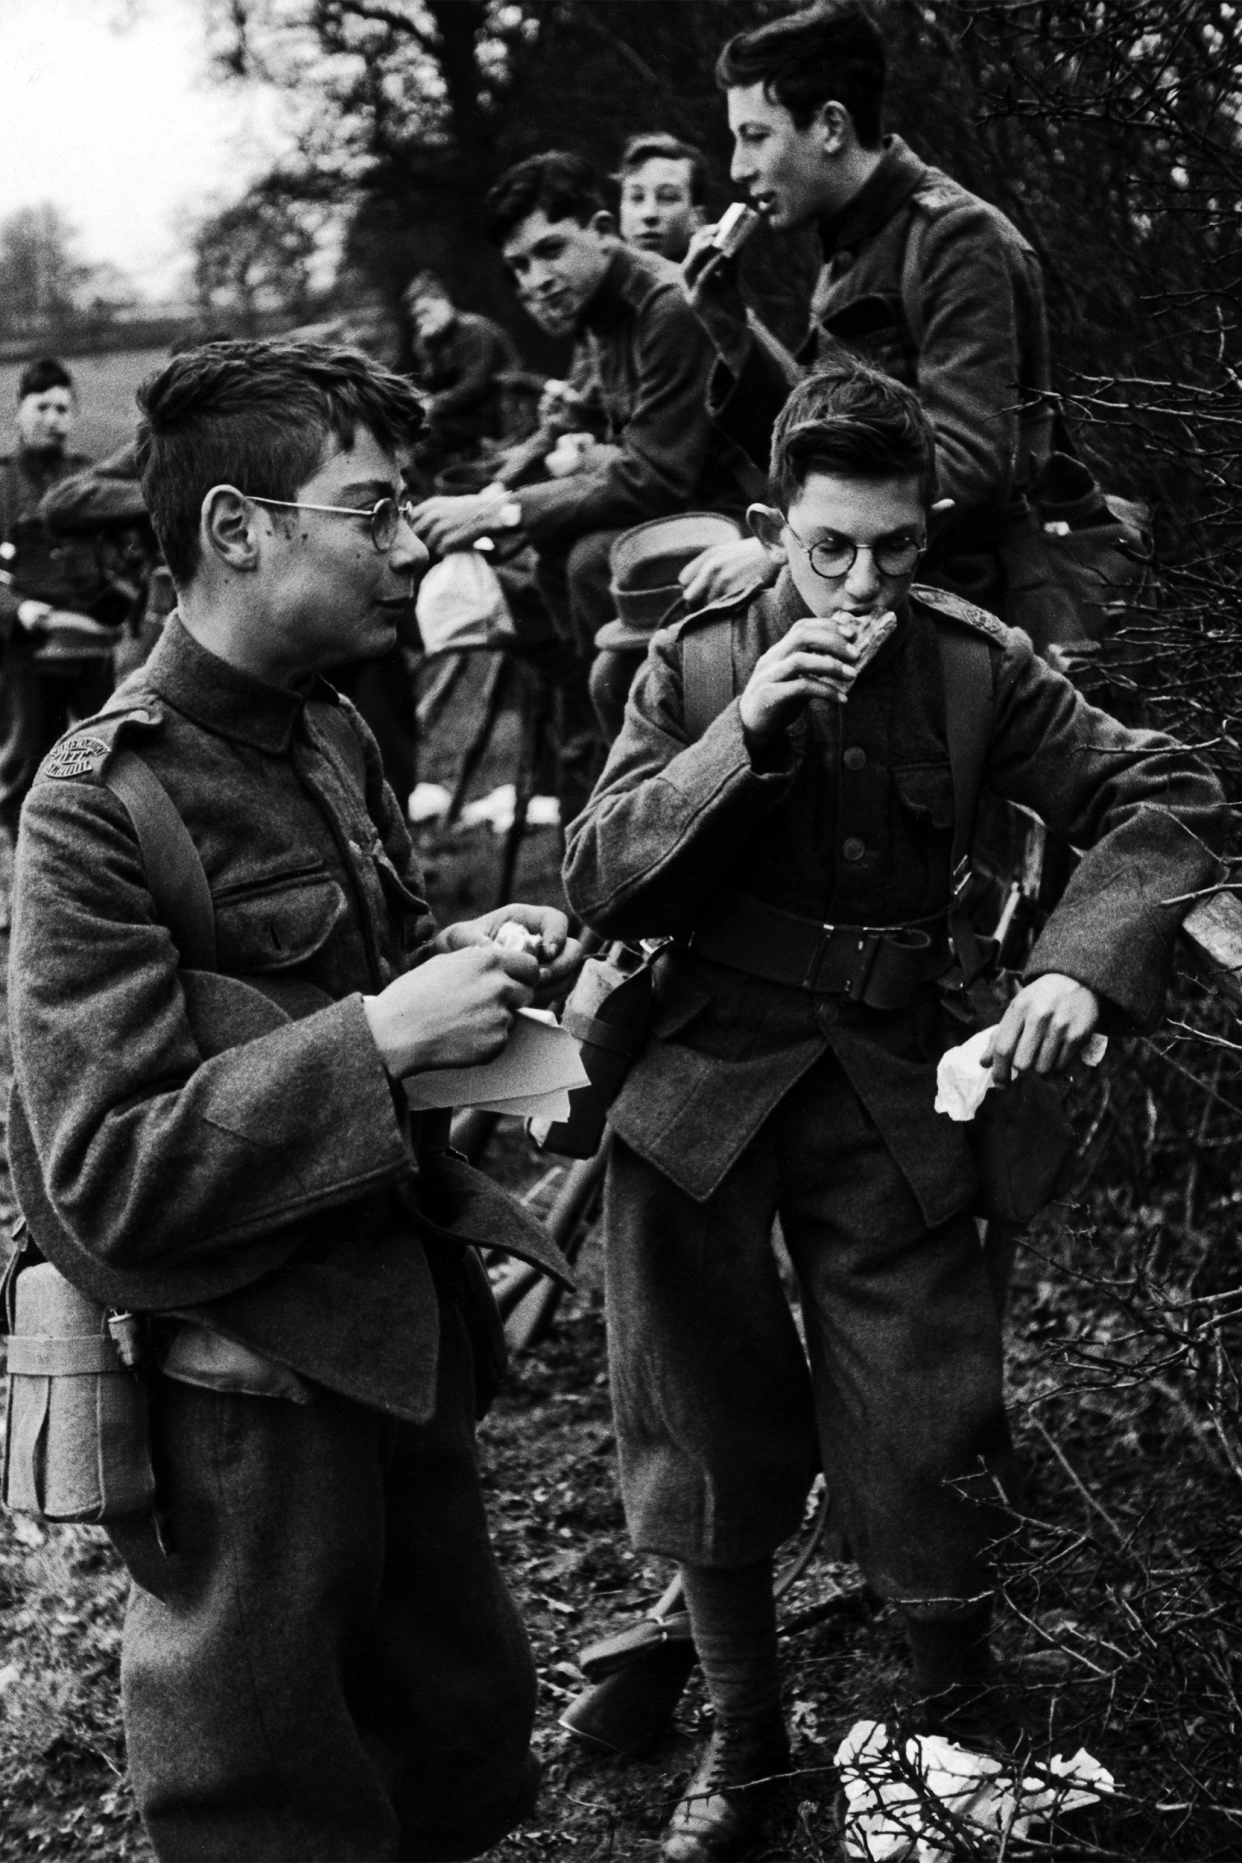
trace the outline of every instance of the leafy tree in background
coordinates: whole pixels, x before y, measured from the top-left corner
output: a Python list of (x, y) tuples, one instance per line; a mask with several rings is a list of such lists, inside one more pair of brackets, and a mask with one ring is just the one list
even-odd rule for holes
[(319, 250), (320, 218), (306, 201), (292, 196), (273, 181), (255, 186), (237, 201), (204, 219), (193, 233), (194, 287), (200, 309), (208, 320), (220, 319), (242, 335), (257, 335), (274, 312), (287, 321), (303, 321), (314, 307), (313, 276)]
[[(1145, 645), (1178, 666), (1179, 678), (1153, 677), (1162, 699), (1189, 706), (1200, 735), (1233, 756), (1231, 714), (1242, 713), (1242, 661), (1233, 668), (1242, 551), (1238, 321), (1242, 87), (1238, 9), (1224, 0), (937, 0), (874, 0), (893, 48), (889, 120), (921, 154), (1009, 212), (1044, 257), (1058, 383), (1077, 411), (1079, 436), (1108, 484), (1156, 504), (1166, 570), (1161, 623)], [(504, 165), (542, 147), (570, 145), (611, 166), (629, 132), (655, 126), (700, 142), (714, 162), (717, 201), (727, 199), (728, 133), (711, 69), (727, 34), (792, 7), (769, 0), (278, 0), (210, 0), (220, 69), (280, 84), (304, 106), (305, 134), (281, 181), (290, 194), (333, 207), (345, 218), (345, 258), (395, 306), (404, 280), (422, 263), (442, 269), (461, 302), (502, 317), (538, 357), (534, 329), (522, 319), (481, 236), (481, 198)], [(800, 335), (817, 255), (814, 239), (780, 239), (763, 231), (745, 252), (746, 274), (760, 309), (788, 340)]]
[[(614, 167), (627, 134), (639, 128), (665, 128), (702, 144), (715, 161), (720, 205), (726, 200), (729, 139), (711, 72), (719, 45), (727, 34), (782, 8), (758, 0), (688, 0), (683, 4), (527, 0), (500, 5), (485, 0), (283, 0), (206, 0), (214, 21), (217, 62), (226, 75), (255, 77), (281, 86), (306, 109), (298, 158), (282, 172), (286, 184), (317, 200), (335, 200), (348, 209), (347, 262), (373, 279), (395, 309), (404, 282), (423, 264), (443, 272), (460, 302), (506, 320), (532, 351), (540, 340), (515, 307), (497, 259), (482, 238), (482, 205), (487, 189), (505, 166), (536, 150), (558, 145), (579, 148), (606, 169)], [(750, 262), (755, 279), (774, 278), (764, 306), (790, 337), (801, 320), (815, 260), (806, 243), (772, 248)]]
[(17, 210), (0, 225), (0, 339), (39, 340), (54, 346), (74, 340), (106, 323), (132, 302), (132, 289), (114, 265), (94, 266), (81, 261), (76, 231), (54, 205), (46, 203)]

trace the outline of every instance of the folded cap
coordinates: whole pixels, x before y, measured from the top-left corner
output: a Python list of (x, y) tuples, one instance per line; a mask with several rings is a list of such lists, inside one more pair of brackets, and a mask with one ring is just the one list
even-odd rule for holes
[(615, 540), (610, 553), (611, 593), (619, 617), (605, 625), (596, 635), (596, 646), (605, 650), (645, 649), (654, 631), (674, 616), (681, 596), (678, 573), (710, 546), (738, 540), (744, 533), (737, 522), (718, 513), (696, 512), (652, 520), (626, 531)]

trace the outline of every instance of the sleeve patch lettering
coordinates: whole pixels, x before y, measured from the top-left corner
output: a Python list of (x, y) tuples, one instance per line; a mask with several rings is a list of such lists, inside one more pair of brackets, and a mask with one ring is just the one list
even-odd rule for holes
[(52, 778), (69, 778), (87, 774), (99, 758), (107, 756), (110, 746), (102, 739), (88, 734), (74, 734), (55, 747), (42, 766), (42, 774)]

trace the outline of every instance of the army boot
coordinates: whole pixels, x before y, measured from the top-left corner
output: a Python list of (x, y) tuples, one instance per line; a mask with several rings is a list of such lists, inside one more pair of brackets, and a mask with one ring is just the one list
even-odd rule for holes
[(711, 1740), (670, 1822), (660, 1853), (664, 1863), (720, 1863), (747, 1857), (760, 1834), (765, 1815), (783, 1775), (789, 1773), (790, 1749), (787, 1731), (778, 1708), (759, 1718), (731, 1721), (718, 1718)]

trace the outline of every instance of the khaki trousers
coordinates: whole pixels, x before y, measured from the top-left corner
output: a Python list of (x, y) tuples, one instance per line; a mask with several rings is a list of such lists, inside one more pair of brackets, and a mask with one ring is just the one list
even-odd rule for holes
[[(700, 1566), (741, 1566), (766, 1556), (798, 1528), (812, 1475), (822, 1465), (832, 1497), (835, 1520), (873, 1588), (893, 1600), (965, 1599), (990, 1589), (989, 1545), (998, 1530), (994, 1478), (1012, 1475), (1012, 1450), (1003, 1408), (1000, 1324), (973, 1220), (965, 1211), (931, 1232), (878, 1132), (833, 1056), (827, 1055), (790, 1091), (714, 1196), (698, 1204), (621, 1142), (614, 1141), (607, 1196), (607, 1292), (610, 1353), (623, 1498), (636, 1545)], [(800, 1286), (805, 1352), (785, 1294), (770, 1239), (778, 1214)]]

